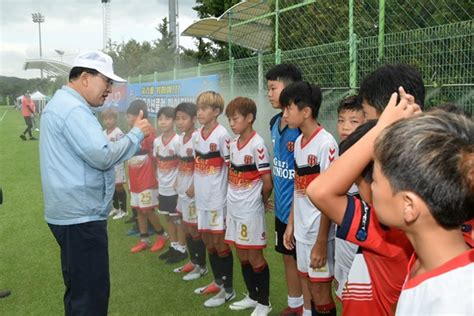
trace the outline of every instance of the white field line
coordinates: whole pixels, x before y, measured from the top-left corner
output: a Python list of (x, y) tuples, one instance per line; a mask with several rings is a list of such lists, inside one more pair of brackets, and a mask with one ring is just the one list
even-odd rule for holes
[(8, 110), (5, 110), (5, 111), (0, 119), (0, 122), (3, 121), (4, 117), (5, 117)]

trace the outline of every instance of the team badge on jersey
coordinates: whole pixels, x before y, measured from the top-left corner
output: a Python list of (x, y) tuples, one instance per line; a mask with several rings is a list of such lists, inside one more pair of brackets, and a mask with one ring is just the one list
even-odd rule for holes
[(193, 149), (191, 148), (187, 148), (186, 151), (187, 156), (193, 156)]
[(294, 150), (294, 142), (288, 142), (287, 144), (287, 148), (289, 152), (293, 152)]
[(244, 163), (247, 164), (252, 164), (253, 160), (253, 157), (250, 155), (245, 155), (244, 158)]
[(210, 151), (213, 152), (217, 151), (217, 144), (215, 143), (211, 143), (209, 146)]
[(169, 151), (169, 155), (172, 156), (176, 153), (173, 152), (175, 151), (171, 149)]
[(315, 155), (311, 154), (307, 156), (307, 162), (310, 167), (312, 167), (316, 165), (317, 165), (317, 157)]

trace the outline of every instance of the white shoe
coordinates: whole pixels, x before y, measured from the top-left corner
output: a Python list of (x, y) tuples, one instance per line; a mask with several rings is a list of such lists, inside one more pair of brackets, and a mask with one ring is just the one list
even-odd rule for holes
[(250, 298), (248, 294), (242, 299), (243, 300), (237, 301), (229, 305), (229, 308), (232, 310), (242, 310), (252, 308), (254, 309), (257, 306), (258, 302)]
[(257, 304), (257, 305), (254, 310), (251, 314), (251, 316), (267, 316), (272, 310), (272, 308), (271, 304), (268, 306), (260, 304)]
[(221, 289), (221, 291), (213, 297), (205, 301), (204, 304), (205, 307), (217, 307), (222, 305), (229, 301), (233, 300), (236, 296), (235, 291), (232, 291), (232, 293), (226, 293), (224, 289)]
[(112, 208), (108, 215), (110, 217), (112, 217), (118, 214), (119, 212), (119, 210), (114, 208)]
[(119, 219), (121, 219), (128, 215), (128, 213), (121, 210), (118, 210), (118, 213), (115, 215), (113, 217), (114, 220)]
[(40, 131), (39, 128), (35, 128), (35, 131), (39, 132)]
[(202, 268), (198, 265), (196, 265), (194, 269), (185, 275), (184, 275), (182, 279), (185, 281), (189, 281), (197, 279), (207, 274), (208, 273), (208, 269), (206, 268)]

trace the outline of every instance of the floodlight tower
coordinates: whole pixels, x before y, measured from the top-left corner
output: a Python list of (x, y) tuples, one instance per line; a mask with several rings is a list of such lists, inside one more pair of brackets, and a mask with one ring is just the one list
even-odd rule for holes
[[(40, 60), (42, 57), (42, 51), (41, 32), (41, 23), (45, 22), (45, 18), (42, 14), (38, 12), (39, 13), (32, 13), (32, 19), (34, 23), (38, 23), (39, 33), (39, 48)], [(41, 77), (43, 80), (43, 69), (41, 69)]]
[(101, 0), (101, 2), (103, 6), (103, 49), (106, 49), (108, 41), (110, 37), (110, 4), (111, 0)]
[(169, 31), (173, 36), (173, 44), (172, 49), (174, 50), (176, 59), (175, 64), (176, 62), (176, 66), (178, 66), (180, 62), (179, 57), (179, 7), (178, 0), (169, 0)]

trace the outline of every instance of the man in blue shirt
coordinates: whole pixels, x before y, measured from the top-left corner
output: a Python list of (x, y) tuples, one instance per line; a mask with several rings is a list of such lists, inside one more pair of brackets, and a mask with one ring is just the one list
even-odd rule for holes
[[(303, 301), (301, 285), (297, 272), (295, 250), (287, 250), (283, 244), (283, 237), (286, 230), (293, 199), (294, 183), (294, 143), (296, 139), (300, 134), (299, 129), (290, 129), (282, 117), (282, 112), (273, 117), (270, 122), (270, 126), (273, 149), (273, 153), (272, 176), (274, 185), (275, 215), (275, 229), (276, 239), (275, 250), (282, 254), (285, 270), (285, 274), (288, 293), (288, 307), (279, 315), (301, 315), (303, 311)], [(281, 110), (281, 106), (279, 100), (280, 93), (290, 83), (302, 80), (301, 72), (295, 65), (289, 64), (279, 64), (268, 71), (266, 75), (267, 83), (267, 96), (273, 108)]]
[(131, 131), (119, 141), (110, 144), (103, 133), (102, 128), (91, 109), (102, 105), (111, 90), (112, 83), (126, 81), (114, 74), (112, 59), (101, 51), (82, 53), (76, 58), (69, 75), (69, 83), (57, 91), (44, 110), (41, 121), (40, 150), (40, 164), (45, 213), (45, 218), (53, 234), (61, 249), (61, 263), (65, 286), (64, 305), (66, 315), (107, 315), (110, 288), (107, 227), (107, 216), (110, 211), (114, 189), (114, 165), (130, 158), (139, 150), (141, 142), (151, 129), (151, 124), (140, 116)]

